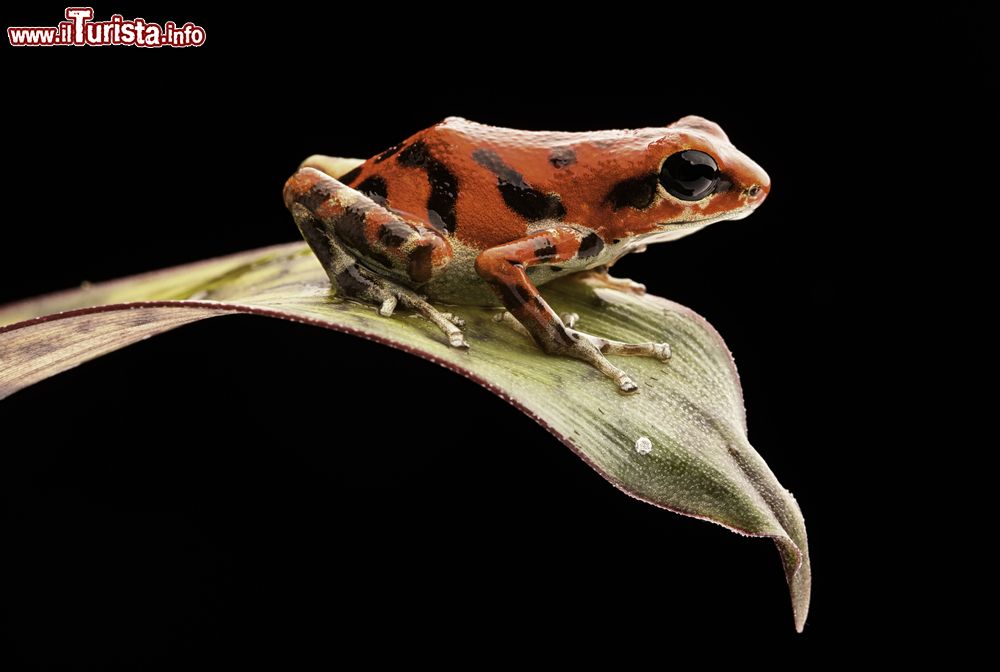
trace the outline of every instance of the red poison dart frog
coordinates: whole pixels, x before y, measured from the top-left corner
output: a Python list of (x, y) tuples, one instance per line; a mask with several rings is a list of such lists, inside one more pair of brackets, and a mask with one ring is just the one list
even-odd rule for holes
[(341, 295), (378, 306), (380, 313), (388, 318), (398, 304), (424, 315), (446, 334), (452, 347), (468, 347), (458, 317), (435, 309), (427, 300), (461, 305), (504, 306), (506, 319), (527, 332), (546, 353), (582, 359), (613, 379), (624, 393), (639, 389), (626, 373), (608, 361), (605, 355), (633, 355), (669, 359), (670, 349), (666, 343), (624, 343), (590, 335), (574, 328), (574, 320), (559, 317), (536, 289), (553, 278), (589, 270), (613, 285), (634, 284), (608, 277), (605, 270), (626, 253), (644, 250), (647, 244), (678, 239), (717, 221), (745, 218), (766, 199), (771, 181), (758, 165), (734, 147), (718, 124), (690, 115), (666, 127), (592, 132), (533, 132), (494, 127), (452, 117), (393, 146), (345, 174), (336, 177), (316, 168), (322, 162), (310, 159), (286, 183), (283, 197), (299, 228)]

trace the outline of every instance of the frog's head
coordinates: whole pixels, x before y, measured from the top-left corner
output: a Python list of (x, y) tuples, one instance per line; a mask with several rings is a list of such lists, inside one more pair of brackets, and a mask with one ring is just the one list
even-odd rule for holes
[(665, 199), (679, 206), (680, 213), (674, 222), (664, 222), (666, 229), (747, 217), (766, 197), (770, 188), (770, 179), (762, 168), (732, 145), (727, 136), (718, 124), (697, 116), (687, 116), (670, 125), (666, 134), (649, 146), (659, 164), (658, 181), (667, 195)]

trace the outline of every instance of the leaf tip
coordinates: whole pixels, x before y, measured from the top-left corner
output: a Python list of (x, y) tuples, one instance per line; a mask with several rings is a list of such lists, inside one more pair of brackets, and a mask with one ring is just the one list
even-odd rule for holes
[(778, 542), (786, 574), (792, 605), (794, 623), (797, 634), (803, 632), (809, 611), (811, 596), (811, 567), (806, 543), (804, 537), (801, 545), (790, 539)]

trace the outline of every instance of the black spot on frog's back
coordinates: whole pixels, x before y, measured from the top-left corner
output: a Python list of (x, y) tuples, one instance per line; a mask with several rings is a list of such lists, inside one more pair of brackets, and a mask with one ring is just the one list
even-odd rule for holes
[(478, 149), (473, 152), (473, 159), (480, 165), (497, 175), (497, 187), (506, 205), (513, 211), (529, 221), (536, 221), (544, 219), (562, 219), (566, 212), (559, 195), (551, 193), (546, 193), (529, 185), (521, 174), (506, 164), (497, 153), (487, 149)]
[(349, 185), (356, 180), (362, 171), (363, 165), (362, 164), (342, 175), (338, 179), (342, 184)]
[(436, 159), (422, 140), (418, 140), (399, 152), (397, 159), (399, 165), (412, 168), (421, 168), (426, 172), (431, 190), (427, 203), (429, 223), (452, 234), (457, 227), (456, 206), (459, 187), (458, 179), (443, 162)]
[(408, 167), (420, 167), (425, 168), (430, 158), (426, 145), (422, 140), (418, 140), (405, 148), (397, 157), (397, 161), (401, 166)]
[(388, 197), (388, 185), (386, 181), (383, 177), (376, 175), (367, 178), (358, 185), (356, 189), (366, 195), (380, 205), (385, 205)]
[(525, 185), (500, 181), (498, 187), (505, 203), (515, 212), (531, 222), (544, 219), (560, 219), (565, 216), (566, 211), (558, 195), (545, 193)]

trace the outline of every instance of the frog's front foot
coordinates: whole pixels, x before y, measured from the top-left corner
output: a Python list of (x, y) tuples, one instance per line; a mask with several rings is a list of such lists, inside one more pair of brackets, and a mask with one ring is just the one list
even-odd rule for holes
[[(587, 362), (609, 377), (615, 380), (622, 392), (631, 393), (638, 390), (637, 384), (621, 369), (612, 365), (604, 355), (621, 355), (653, 357), (665, 362), (672, 356), (669, 344), (652, 342), (636, 343), (628, 343), (591, 335), (573, 328), (579, 321), (579, 315), (573, 312), (561, 315), (564, 331), (570, 340), (566, 344), (555, 340), (546, 342), (544, 349), (546, 353), (573, 357)], [(494, 317), (495, 321), (505, 323), (518, 332), (530, 338), (530, 333), (509, 311), (503, 311)]]
[[(499, 320), (519, 325), (518, 331), (525, 332), (547, 353), (571, 357), (585, 361), (616, 382), (621, 392), (634, 393), (639, 387), (625, 372), (609, 362), (605, 355), (613, 354), (654, 357), (663, 361), (670, 357), (670, 347), (664, 343), (626, 343), (594, 336), (574, 329), (579, 317), (571, 313), (561, 318), (543, 298), (524, 270), (531, 265), (560, 263), (574, 257), (589, 239), (572, 227), (553, 226), (514, 241), (485, 250), (476, 257), (475, 268), (480, 277), (493, 288), (500, 300), (509, 312), (500, 315)], [(605, 282), (609, 281), (605, 272)]]
[(628, 343), (591, 335), (567, 326), (564, 331), (569, 337), (571, 343), (565, 344), (550, 341), (545, 348), (547, 352), (581, 359), (589, 363), (607, 376), (615, 380), (623, 393), (632, 393), (638, 391), (638, 385), (622, 370), (610, 363), (605, 356), (610, 354), (653, 357), (665, 362), (671, 355), (670, 346), (666, 343), (645, 342), (641, 343)]

